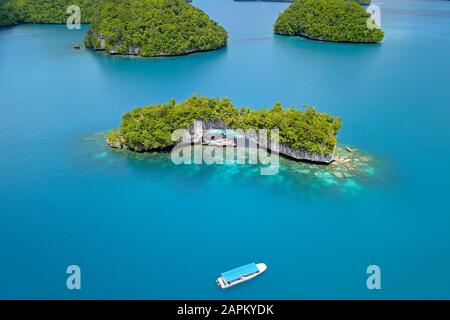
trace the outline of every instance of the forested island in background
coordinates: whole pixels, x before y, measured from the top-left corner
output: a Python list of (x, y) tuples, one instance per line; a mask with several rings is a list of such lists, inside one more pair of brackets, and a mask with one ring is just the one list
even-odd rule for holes
[(68, 16), (66, 10), (71, 5), (79, 6), (81, 10), (81, 23), (90, 23), (91, 27), (86, 36), (85, 41), (86, 47), (97, 50), (104, 50), (112, 54), (123, 54), (145, 56), (171, 56), (218, 49), (226, 45), (228, 35), (225, 29), (209, 18), (209, 16), (199, 9), (187, 4), (188, 0), (26, 0), (1, 0), (0, 5), (0, 26), (14, 25), (21, 23), (66, 24)]
[[(233, 1), (240, 2), (292, 2), (295, 0), (235, 0)], [(354, 1), (362, 5), (369, 5), (371, 2), (371, 0), (344, 0), (347, 1)]]
[(69, 16), (66, 11), (70, 5), (75, 5), (81, 7), (81, 23), (89, 23), (92, 17), (97, 10), (109, 0), (0, 0), (0, 25), (13, 25), (23, 23), (50, 24), (64, 24)]
[[(111, 0), (0, 0), (0, 26), (8, 26), (23, 23), (50, 24), (61, 24), (66, 23), (68, 15), (66, 11), (69, 6), (74, 5), (80, 7), (82, 12), (81, 17), (81, 23), (90, 23), (92, 17), (104, 4)], [(192, 0), (182, 0), (188, 3), (192, 2)]]
[[(235, 0), (233, 1), (240, 2), (292, 2), (295, 0)], [(372, 0), (344, 0), (347, 1), (354, 1), (359, 3), (360, 4), (365, 5), (369, 5), (371, 1)]]
[(364, 8), (354, 1), (336, 0), (295, 0), (285, 11), (281, 13), (276, 21), (274, 28), (275, 33), (282, 35), (293, 36), (300, 36), (311, 39), (324, 41), (358, 43), (372, 43), (381, 41), (384, 37), (384, 33), (380, 28), (368, 28), (368, 19), (370, 19), (370, 14), (365, 11)]
[(165, 149), (173, 146), (178, 142), (172, 140), (172, 134), (175, 130), (192, 128), (195, 121), (202, 121), (205, 128), (244, 130), (275, 129), (279, 130), (280, 153), (299, 160), (329, 163), (334, 160), (336, 145), (336, 136), (341, 124), (340, 118), (318, 112), (312, 107), (308, 107), (303, 111), (293, 108), (282, 108), (281, 104), (277, 103), (270, 109), (253, 110), (245, 107), (238, 109), (226, 98), (209, 98), (201, 96), (194, 96), (178, 103), (171, 99), (168, 103), (138, 108), (124, 114), (119, 130), (113, 129), (108, 133), (107, 144), (116, 148), (123, 148), (140, 152)]
[[(65, 23), (68, 16), (66, 10), (71, 4), (81, 7), (81, 23), (90, 23), (91, 27), (85, 38), (86, 48), (105, 51), (111, 54), (150, 56), (171, 56), (218, 49), (226, 46), (228, 35), (226, 30), (214, 21), (203, 11), (187, 4), (187, 0), (34, 0), (0, 0), (0, 26), (12, 25), (20, 23)], [(274, 26), (274, 33), (289, 36), (298, 36), (322, 41), (358, 43), (372, 43), (382, 41), (385, 32), (378, 28), (369, 28), (368, 23), (370, 16), (360, 4), (369, 4), (368, 0), (295, 0), (277, 19)]]
[(222, 48), (226, 45), (228, 35), (225, 29), (209, 18), (207, 14), (181, 0), (128, 0), (126, 1), (111, 1), (102, 6), (97, 14), (92, 17), (91, 26), (85, 39), (85, 47), (97, 50), (104, 50), (109, 53), (145, 56), (168, 56), (188, 54), (193, 52), (206, 51)]

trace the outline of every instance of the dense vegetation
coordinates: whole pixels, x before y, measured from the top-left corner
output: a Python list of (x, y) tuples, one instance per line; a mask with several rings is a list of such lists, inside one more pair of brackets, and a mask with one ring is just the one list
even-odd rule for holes
[(19, 11), (8, 1), (2, 0), (4, 1), (0, 1), (0, 26), (5, 26), (17, 24), (20, 20)]
[(304, 36), (308, 38), (327, 41), (344, 42), (377, 42), (382, 40), (384, 36), (383, 31), (377, 28), (369, 29), (367, 25), (367, 19), (371, 16), (363, 8), (354, 1), (334, 0), (295, 0), (284, 12), (279, 15), (274, 27), (275, 32), (282, 35), (297, 36)]
[(213, 121), (220, 120), (227, 126), (234, 129), (271, 129), (278, 128), (280, 133), (280, 143), (290, 147), (314, 153), (329, 154), (333, 152), (336, 142), (336, 134), (340, 127), (340, 119), (323, 113), (316, 112), (314, 108), (309, 107), (304, 111), (293, 108), (283, 109), (279, 103), (275, 104), (272, 109), (252, 110), (245, 107), (238, 109), (226, 98), (211, 98), (194, 96), (179, 103), (172, 100), (167, 103), (135, 109), (123, 115), (122, 122), (119, 131), (112, 129), (107, 136), (110, 144), (123, 144), (133, 150), (143, 150), (160, 149), (172, 146), (177, 142), (171, 140), (172, 132), (177, 129), (187, 128), (197, 120), (209, 120)]
[(66, 23), (68, 16), (66, 12), (67, 8), (71, 5), (79, 6), (81, 10), (81, 17), (82, 23), (88, 23), (93, 15), (107, 0), (4, 0), (0, 5), (0, 24), (5, 24), (7, 17), (1, 13), (5, 11), (8, 11), (16, 16), (16, 20), (15, 23), (40, 23), (59, 24)]
[(90, 48), (106, 50), (112, 53), (125, 54), (136, 54), (144, 56), (178, 55), (193, 52), (217, 49), (225, 46), (227, 39), (227, 34), (225, 30), (200, 10), (180, 0), (116, 0), (109, 2), (100, 9), (98, 15), (94, 16), (91, 22), (91, 28), (85, 40), (85, 45)]
[[(106, 3), (111, 0), (0, 0), (0, 25), (8, 25), (20, 23), (40, 23), (59, 24), (66, 23), (68, 15), (66, 12), (67, 8), (71, 5), (79, 6), (81, 10), (81, 23), (89, 23), (96, 12)], [(191, 0), (186, 0), (186, 2), (191, 2)]]
[[(267, 2), (292, 2), (295, 0), (235, 0), (233, 1), (242, 2), (252, 2), (256, 1)], [(354, 1), (360, 4), (365, 5), (369, 5), (371, 2), (371, 0), (345, 0), (348, 1)]]
[(227, 33), (223, 28), (213, 21), (202, 11), (187, 4), (191, 0), (0, 0), (0, 26), (21, 23), (47, 23), (58, 24), (65, 23), (68, 17), (66, 10), (71, 5), (79, 6), (81, 10), (81, 23), (91, 23), (91, 28), (85, 38), (86, 47), (100, 50), (106, 50), (112, 53), (125, 54), (132, 54), (144, 56), (177, 55), (193, 52), (217, 49), (226, 45)]

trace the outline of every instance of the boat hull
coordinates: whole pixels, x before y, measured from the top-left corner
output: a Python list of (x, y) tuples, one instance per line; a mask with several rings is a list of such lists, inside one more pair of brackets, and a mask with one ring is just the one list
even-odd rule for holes
[(223, 276), (219, 277), (216, 281), (216, 284), (223, 289), (226, 289), (241, 283), (245, 282), (254, 278), (266, 271), (267, 267), (264, 263), (257, 263), (256, 265), (258, 269), (258, 272), (246, 276), (242, 276), (241, 278), (231, 282), (227, 282)]

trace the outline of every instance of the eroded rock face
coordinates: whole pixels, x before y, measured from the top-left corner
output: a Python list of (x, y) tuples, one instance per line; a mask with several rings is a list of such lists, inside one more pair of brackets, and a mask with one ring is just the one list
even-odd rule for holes
[[(274, 147), (279, 150), (272, 150), (290, 158), (303, 161), (309, 161), (319, 163), (329, 164), (335, 160), (336, 154), (336, 146), (332, 154), (311, 153), (298, 149), (294, 149), (282, 144)], [(213, 121), (209, 120), (197, 120), (192, 125), (187, 128), (190, 134), (193, 143), (202, 143), (205, 132), (214, 129), (220, 130), (227, 129), (232, 129), (220, 120)], [(106, 140), (108, 145), (114, 148), (128, 148), (134, 151), (139, 152), (152, 151), (137, 145), (130, 148), (128, 147), (122, 137), (120, 139), (116, 139), (113, 141)], [(270, 150), (271, 148), (270, 143), (258, 143), (260, 146)], [(245, 138), (251, 140), (255, 140), (255, 136), (251, 136), (244, 134)]]
[(120, 139), (107, 139), (106, 141), (108, 145), (109, 146), (113, 148), (121, 149), (125, 147), (123, 138), (118, 138)]
[[(121, 41), (116, 45), (109, 48), (107, 48), (106, 43), (106, 39), (101, 35), (97, 34), (93, 34), (93, 37), (98, 41), (98, 45), (97, 46), (93, 45), (88, 46), (88, 48), (90, 48), (96, 51), (104, 51), (112, 55), (116, 55), (120, 54), (125, 55), (139, 56), (141, 53), (141, 48), (139, 47), (129, 46), (126, 51), (127, 52), (120, 53), (118, 49), (121, 45)], [(191, 50), (187, 50), (184, 54), (188, 54), (198, 52), (202, 50), (193, 49), (189, 49)], [(164, 52), (160, 52), (158, 56), (162, 57), (173, 56), (170, 54), (168, 54)]]
[[(298, 149), (294, 149), (282, 144), (278, 145), (278, 150), (271, 150), (274, 151), (278, 151), (279, 154), (298, 160), (329, 164), (335, 159), (335, 153), (336, 147), (332, 154), (309, 153), (303, 150)], [(207, 121), (197, 120), (193, 125), (188, 128), (193, 139), (193, 143), (198, 143), (202, 141), (202, 137), (205, 131), (212, 129), (231, 129), (230, 127), (225, 125), (221, 120), (213, 121)], [(259, 145), (267, 149), (271, 149), (270, 143), (268, 144), (259, 143)], [(253, 139), (256, 137), (252, 136), (244, 135), (247, 139)]]
[(208, 120), (196, 120), (188, 129), (188, 130), (191, 135), (193, 144), (194, 143), (201, 143), (205, 132), (212, 129), (222, 130), (223, 129), (230, 129), (229, 127), (224, 124), (221, 120), (214, 121)]
[(284, 155), (295, 159), (309, 161), (329, 164), (330, 163), (334, 160), (335, 156), (335, 149), (332, 154), (325, 155), (318, 153), (311, 153), (298, 149), (292, 149), (286, 146), (281, 144), (279, 153)]
[[(119, 53), (116, 47), (111, 47), (111, 48), (107, 50), (106, 47), (106, 40), (104, 36), (100, 34), (93, 34), (92, 36), (96, 39), (98, 40), (98, 46), (94, 46), (91, 48), (97, 51), (106, 51), (110, 54), (114, 55)], [(140, 53), (140, 48), (138, 47), (129, 46), (127, 52), (124, 54), (130, 55), (134, 55), (138, 56)]]

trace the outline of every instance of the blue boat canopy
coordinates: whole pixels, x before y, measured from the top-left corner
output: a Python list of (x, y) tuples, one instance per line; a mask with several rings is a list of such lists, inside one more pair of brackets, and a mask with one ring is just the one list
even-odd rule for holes
[(240, 278), (244, 275), (245, 276), (252, 274), (259, 271), (259, 270), (255, 263), (251, 263), (231, 270), (223, 273), (221, 274), (226, 281), (229, 282), (234, 281)]

